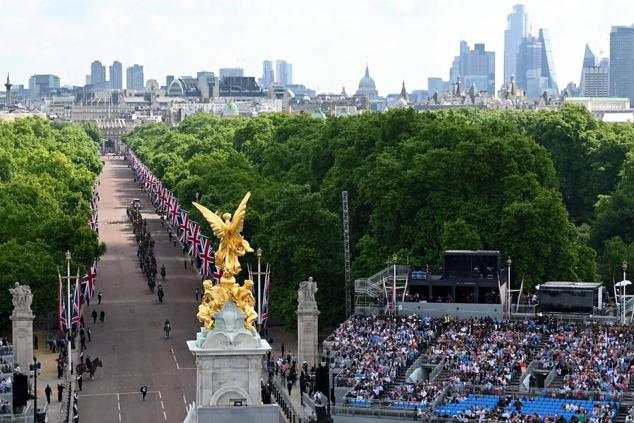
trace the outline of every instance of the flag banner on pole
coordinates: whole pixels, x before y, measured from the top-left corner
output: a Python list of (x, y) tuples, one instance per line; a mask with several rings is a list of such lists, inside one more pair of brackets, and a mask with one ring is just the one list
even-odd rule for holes
[(190, 221), (186, 241), (188, 245), (188, 253), (191, 257), (196, 258), (198, 257), (200, 241), (199, 236), (200, 236), (199, 231), (200, 229), (199, 224), (193, 221)]
[(95, 287), (96, 273), (96, 262), (94, 262), (92, 266), (88, 269), (88, 271), (83, 277), (81, 281), (81, 296), (83, 301), (90, 302), (94, 294)]
[(208, 237), (204, 236), (200, 236), (200, 247), (199, 256), (201, 259), (201, 266), (200, 270), (201, 274), (204, 278), (212, 277), (215, 270), (215, 258), (212, 243)]
[(223, 270), (218, 268), (217, 266), (213, 266), (215, 267), (215, 271), (213, 275), (212, 285), (218, 285), (223, 275)]
[(180, 242), (184, 245), (186, 244), (187, 236), (189, 225), (189, 217), (187, 212), (182, 210), (181, 211), (181, 216), (179, 228), (181, 232), (180, 233), (179, 238)]
[(61, 332), (65, 332), (67, 330), (66, 313), (66, 307), (64, 299), (62, 278), (58, 268), (58, 320), (59, 328)]
[(79, 331), (81, 315), (80, 316), (81, 309), (80, 292), (80, 288), (79, 269), (78, 272), (74, 290), (72, 302), (71, 319), (71, 331), (74, 335)]
[(173, 226), (178, 226), (179, 224), (179, 219), (181, 214), (181, 210), (179, 202), (175, 199), (175, 205), (174, 205), (170, 219)]
[(269, 316), (269, 303), (270, 285), (271, 281), (270, 276), (270, 265), (267, 264), (264, 288), (262, 299), (262, 305), (261, 309), (262, 317), (261, 315), (262, 326), (265, 327)]

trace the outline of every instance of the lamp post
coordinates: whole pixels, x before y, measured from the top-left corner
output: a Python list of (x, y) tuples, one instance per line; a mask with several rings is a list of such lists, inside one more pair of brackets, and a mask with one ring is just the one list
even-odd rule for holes
[(511, 269), (512, 261), (509, 255), (507, 258), (507, 285), (505, 295), (505, 308), (507, 311), (507, 317), (510, 318), (511, 311), (510, 304), (510, 299), (511, 277)]
[(258, 248), (256, 252), (257, 258), (258, 264), (257, 262), (258, 268), (257, 272), (258, 282), (258, 298), (257, 302), (258, 306), (258, 316), (257, 320), (258, 326), (258, 331), (260, 330), (262, 322), (261, 309), (261, 302), (262, 298), (261, 291), (262, 290), (261, 283), (261, 263), (262, 249)]
[(392, 304), (393, 310), (396, 314), (396, 265), (398, 258), (397, 254), (395, 253), (392, 258), (393, 264), (393, 281), (392, 300)]
[(67, 344), (67, 358), (68, 372), (70, 372), (72, 368), (71, 365), (71, 341), (70, 336), (71, 320), (71, 316), (70, 309), (71, 311), (70, 294), (70, 271), (71, 253), (67, 250), (65, 256), (67, 263), (67, 290), (66, 313), (66, 324), (67, 332), (66, 330)]
[(626, 279), (626, 274), (628, 267), (628, 262), (624, 260), (622, 264), (623, 273), (622, 294), (622, 324), (625, 325), (625, 301), (626, 285), (627, 277)]
[(37, 361), (36, 357), (33, 357), (33, 363), (29, 365), (29, 370), (33, 372), (34, 382), (33, 392), (34, 402), (34, 422), (37, 423), (39, 422), (39, 417), (37, 403), (37, 375), (41, 368), (41, 363)]

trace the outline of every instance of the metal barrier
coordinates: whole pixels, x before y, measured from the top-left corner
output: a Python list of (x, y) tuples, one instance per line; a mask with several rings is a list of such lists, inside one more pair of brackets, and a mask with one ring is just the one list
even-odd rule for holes
[(290, 423), (302, 423), (303, 421), (299, 414), (295, 409), (290, 398), (286, 393), (281, 385), (274, 379), (272, 379), (272, 395), (275, 399), (286, 419)]

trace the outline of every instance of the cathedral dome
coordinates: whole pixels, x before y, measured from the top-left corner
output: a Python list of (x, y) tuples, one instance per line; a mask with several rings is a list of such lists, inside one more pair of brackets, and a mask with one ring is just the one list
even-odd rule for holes
[(358, 90), (361, 91), (376, 90), (376, 87), (375, 82), (369, 75), (369, 70), (367, 66), (366, 67), (365, 74), (363, 78), (361, 78), (361, 79), (358, 86)]

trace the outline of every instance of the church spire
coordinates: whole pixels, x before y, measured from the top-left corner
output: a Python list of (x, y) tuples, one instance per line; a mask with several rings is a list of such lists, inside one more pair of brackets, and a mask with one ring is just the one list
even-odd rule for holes
[(369, 77), (369, 69), (367, 64), (366, 63), (365, 76), (365, 77)]
[(408, 100), (408, 94), (405, 87), (405, 83), (403, 80), (402, 85), (402, 87), (400, 95), (400, 99), (401, 98), (405, 100)]

